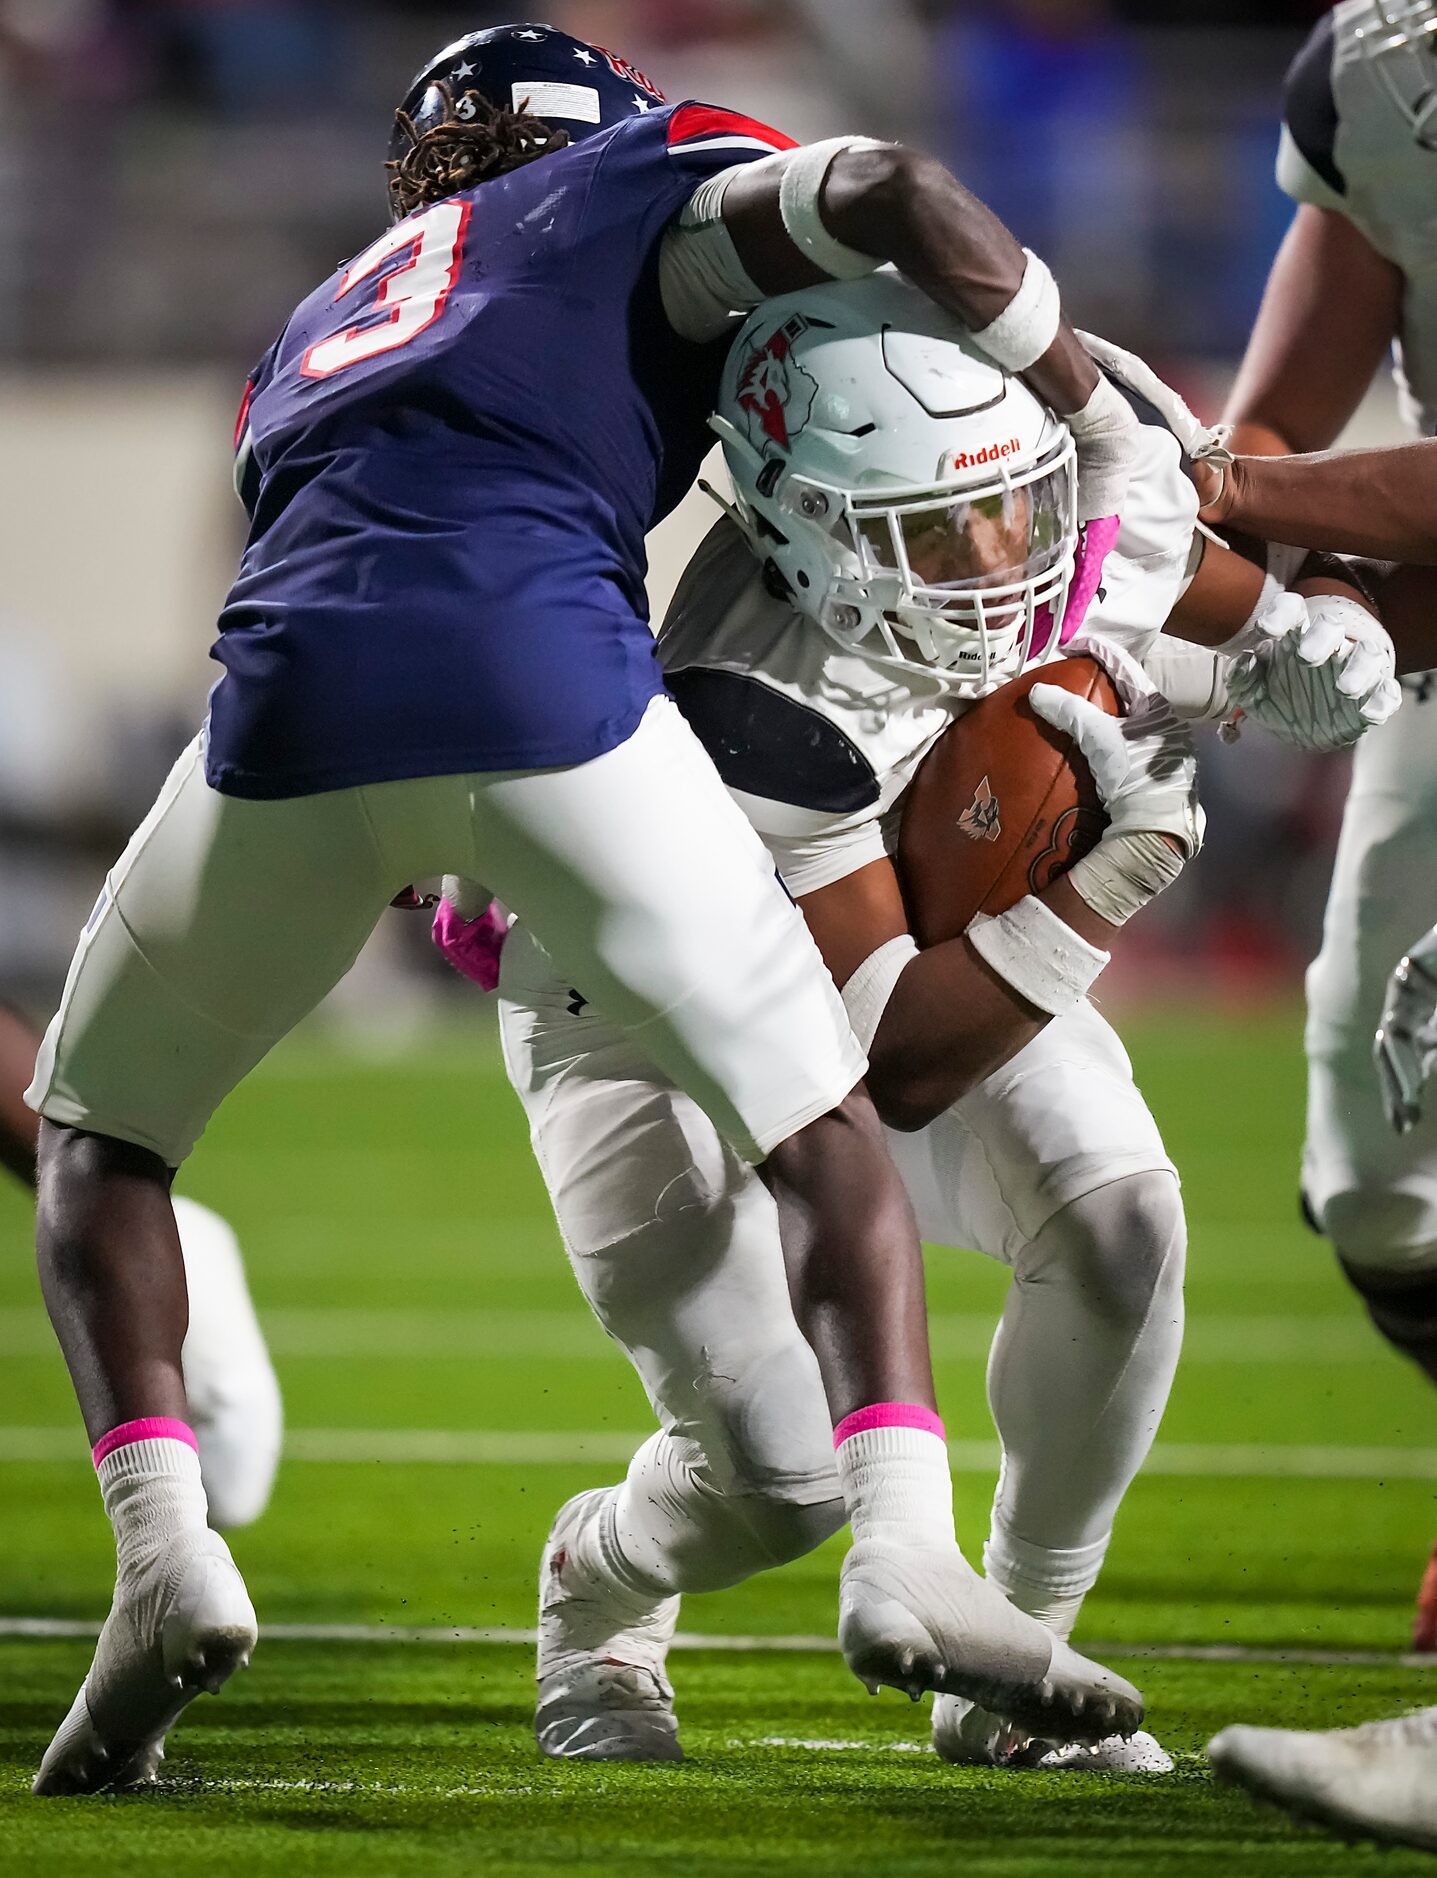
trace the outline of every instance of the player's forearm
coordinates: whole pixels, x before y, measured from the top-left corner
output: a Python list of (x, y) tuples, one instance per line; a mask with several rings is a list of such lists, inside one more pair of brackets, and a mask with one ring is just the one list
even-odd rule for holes
[[(1033, 1005), (987, 964), (965, 936), (920, 952), (904, 968), (870, 1045), (869, 1089), (882, 1120), (904, 1133), (923, 1128), (999, 1069), (1051, 1022), (1049, 1013)], [(1066, 880), (1058, 880), (1038, 897), (1087, 943), (1107, 951), (1116, 930), (1090, 907)]]
[[(933, 299), (977, 331), (987, 327), (1014, 304), (1029, 264), (1024, 250), (998, 217), (939, 163), (896, 145), (840, 152), (828, 170), (821, 199), (822, 219), (836, 238), (847, 246), (893, 264)], [(1021, 374), (1037, 393), (1066, 416), (1083, 408), (1097, 383), (1098, 368), (1065, 318), (1060, 318), (1056, 336), (1043, 354)]]
[(1226, 405), (1224, 421), (1236, 429), (1235, 449), (1245, 454), (1265, 455), (1328, 449), (1359, 405), (1399, 326), (1403, 288), (1401, 272), (1377, 252), (1345, 214), (1306, 203), (1299, 208), (1274, 261), (1253, 332)]
[(1204, 520), (1294, 545), (1425, 564), (1437, 563), (1437, 440), (1425, 440), (1391, 448), (1279, 458), (1239, 457), (1225, 472), (1220, 492), (1203, 510)]

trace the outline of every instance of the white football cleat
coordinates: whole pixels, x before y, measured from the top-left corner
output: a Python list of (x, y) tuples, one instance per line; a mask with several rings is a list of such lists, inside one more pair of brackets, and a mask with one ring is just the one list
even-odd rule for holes
[(881, 1683), (903, 1689), (914, 1698), (930, 1689), (963, 1696), (1031, 1734), (1062, 1742), (1094, 1742), (1135, 1733), (1144, 1717), (1142, 1694), (1123, 1678), (1086, 1659), (1013, 1604), (969, 1565), (955, 1545), (920, 1548), (868, 1537), (855, 1542), (844, 1561), (841, 1580), (839, 1642), (850, 1669), (875, 1693)]
[(1437, 1852), (1437, 1707), (1407, 1716), (1331, 1731), (1303, 1732), (1237, 1725), (1226, 1728), (1208, 1744), (1208, 1756), (1219, 1778), (1279, 1807), (1299, 1820), (1322, 1825), (1345, 1837), (1360, 1837)]
[(181, 1352), (184, 1380), (212, 1525), (224, 1529), (244, 1526), (260, 1516), (269, 1500), (280, 1457), (283, 1419), (279, 1387), (249, 1293), (237, 1238), (226, 1221), (193, 1200), (176, 1195), (173, 1202), (185, 1265), (190, 1309), (189, 1329)]
[(1174, 1771), (1174, 1761), (1151, 1734), (1140, 1730), (1128, 1737), (1114, 1735), (1093, 1743), (1074, 1743), (1034, 1737), (962, 1698), (941, 1694), (934, 1697), (932, 1720), (933, 1747), (942, 1759), (956, 1765), (1003, 1767), (1023, 1770), (1105, 1772), (1132, 1774), (1165, 1774)]
[(681, 1761), (673, 1692), (664, 1672), (665, 1656), (674, 1631), (680, 1601), (677, 1596), (664, 1599), (650, 1612), (637, 1614), (603, 1586), (581, 1577), (569, 1550), (575, 1535), (588, 1519), (596, 1517), (613, 1489), (595, 1489), (574, 1496), (557, 1514), (541, 1559), (535, 1731), (539, 1750), (548, 1757), (611, 1761)]
[(182, 1533), (120, 1581), (85, 1681), (45, 1754), (31, 1790), (38, 1795), (69, 1795), (154, 1784), (168, 1731), (191, 1700), (202, 1692), (217, 1693), (232, 1673), (247, 1665), (258, 1635), (254, 1609), (223, 1538), (211, 1531)]

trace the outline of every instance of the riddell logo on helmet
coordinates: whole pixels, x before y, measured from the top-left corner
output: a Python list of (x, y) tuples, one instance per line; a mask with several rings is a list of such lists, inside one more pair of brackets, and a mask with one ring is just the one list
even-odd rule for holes
[(960, 451), (953, 453), (948, 460), (954, 470), (965, 470), (1000, 462), (1020, 452), (1022, 446), (1019, 439), (1012, 438), (1005, 441), (988, 445), (976, 452)]

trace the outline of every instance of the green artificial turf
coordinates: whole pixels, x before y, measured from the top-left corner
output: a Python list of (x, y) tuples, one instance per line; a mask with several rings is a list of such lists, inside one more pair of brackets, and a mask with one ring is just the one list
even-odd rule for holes
[[(959, 1772), (921, 1751), (926, 1713), (890, 1694), (871, 1702), (832, 1654), (693, 1651), (673, 1663), (689, 1760), (684, 1768), (556, 1767), (539, 1761), (528, 1733), (529, 1659), (514, 1645), (263, 1640), (252, 1670), (176, 1730), (164, 1789), (148, 1797), (37, 1803), (27, 1780), (87, 1661), (82, 1641), (0, 1639), (0, 1872), (138, 1872), (171, 1852), (214, 1872), (767, 1872), (1027, 1874), (1364, 1872), (1381, 1856), (1327, 1844), (1211, 1786), (1198, 1751), (1228, 1719), (1325, 1726), (1437, 1700), (1437, 1674), (1390, 1668), (1114, 1658), (1146, 1688), (1152, 1728), (1180, 1759), (1172, 1779)], [(264, 1623), (531, 1626), (534, 1567), (553, 1509), (576, 1488), (617, 1477), (626, 1440), (650, 1425), (642, 1391), (578, 1302), (489, 1037), (462, 1032), (391, 1062), (354, 1062), (314, 1035), (292, 1042), (230, 1102), (186, 1173), (185, 1189), (223, 1210), (239, 1230), (279, 1366), (296, 1447), (265, 1520), (233, 1540)], [(1135, 1484), (1079, 1640), (1145, 1645), (1394, 1651), (1404, 1643), (1412, 1588), (1437, 1527), (1436, 1480), (1412, 1476), (1403, 1456), (1437, 1448), (1437, 1405), (1421, 1380), (1380, 1346), (1320, 1245), (1298, 1226), (1293, 1193), (1302, 1086), (1295, 1016), (1250, 1023), (1172, 1020), (1128, 1026), (1135, 1062), (1184, 1175), (1192, 1227), (1189, 1352), (1161, 1438), (1169, 1460)], [(0, 1196), (0, 1490), (0, 1616), (99, 1621), (108, 1600), (111, 1553), (67, 1384), (38, 1307), (22, 1196)], [(988, 1440), (981, 1353), (1006, 1275), (973, 1255), (934, 1251), (929, 1286), (942, 1401), (951, 1436)], [(700, 1633), (832, 1635), (839, 1542), (734, 1592), (688, 1600), (683, 1628)], [(1208, 1451), (1310, 1449), (1307, 1478), (1205, 1471)], [(976, 1552), (992, 1481), (971, 1453), (958, 1477), (959, 1532)], [(482, 1461), (384, 1459), (428, 1430), (479, 1439)], [(1353, 1449), (1382, 1449), (1387, 1466), (1342, 1478)], [(1383, 1872), (1434, 1869), (1417, 1855), (1392, 1854)]]

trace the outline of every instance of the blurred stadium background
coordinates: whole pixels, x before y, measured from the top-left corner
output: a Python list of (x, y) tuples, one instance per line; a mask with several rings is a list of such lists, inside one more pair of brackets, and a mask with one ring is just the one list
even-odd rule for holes
[[(1298, 979), (1315, 945), (1346, 773), (1255, 736), (1204, 751), (1210, 841), (1201, 861), (1126, 940), (1107, 1008), (1126, 1002), (1137, 1069), (1184, 1173), (1193, 1237), (1189, 1351), (1157, 1454), (1133, 1492), (1083, 1634), (1120, 1650), (1189, 1779), (1152, 1786), (1044, 1776), (1037, 1790), (911, 1758), (926, 1712), (858, 1701), (832, 1656), (686, 1655), (676, 1667), (693, 1764), (679, 1806), (662, 1770), (557, 1770), (535, 1760), (523, 1647), (391, 1649), (372, 1633), (272, 1644), (242, 1688), (202, 1710), (177, 1741), (166, 1804), (35, 1811), (28, 1773), (87, 1656), (74, 1634), (104, 1610), (110, 1561), (67, 1385), (26, 1256), (28, 1199), (0, 1191), (0, 1707), (0, 1870), (139, 1873), (165, 1851), (228, 1873), (472, 1871), (474, 1829), (488, 1831), (485, 1870), (549, 1869), (716, 1873), (856, 1870), (1034, 1878), (1072, 1869), (1152, 1873), (1367, 1872), (1366, 1856), (1308, 1844), (1209, 1787), (1198, 1750), (1225, 1719), (1352, 1721), (1418, 1700), (1431, 1681), (1397, 1665), (1412, 1590), (1434, 1526), (1431, 1392), (1380, 1344), (1293, 1207), (1302, 1097)], [(44, 1016), (100, 877), (203, 710), (213, 619), (244, 537), (228, 477), (231, 424), (243, 378), (297, 298), (380, 227), (388, 118), (412, 70), (448, 37), (513, 15), (509, 7), (353, 0), (0, 0), (0, 991)], [(394, 913), (320, 1020), (232, 1099), (185, 1178), (239, 1229), (285, 1390), (293, 1439), (271, 1513), (239, 1545), (266, 1624), (526, 1626), (540, 1540), (563, 1495), (613, 1475), (648, 1414), (631, 1374), (579, 1305), (476, 997), (437, 963), (418, 919)], [(1079, 320), (1144, 353), (1212, 416), (1243, 345), (1287, 211), (1272, 179), (1280, 79), (1320, 4), (1313, 0), (535, 0), (540, 15), (626, 53), (669, 92), (730, 103), (807, 139), (847, 129), (907, 137), (940, 152), (1055, 266)], [(1006, 1276), (984, 1261), (935, 1253), (930, 1278), (940, 1389), (955, 1444), (964, 1537), (980, 1530), (993, 1467), (981, 1363)], [(701, 1632), (830, 1632), (836, 1550), (726, 1596), (695, 1600), (684, 1622)], [(654, 543), (656, 610), (706, 515), (694, 499)], [(1391, 398), (1377, 386), (1356, 430), (1392, 435)]]
[[(242, 543), (242, 516), (229, 491), (228, 444), (238, 387), (292, 304), (341, 257), (366, 244), (384, 214), (379, 164), (393, 103), (411, 70), (445, 38), (509, 16), (511, 8), (368, 0), (0, 0), (0, 880), (0, 985), (43, 1012), (99, 874), (203, 710), (212, 622)], [(1211, 414), (1241, 349), (1287, 212), (1271, 176), (1280, 80), (1316, 0), (559, 0), (554, 22), (623, 50), (674, 95), (730, 102), (807, 139), (846, 129), (906, 137), (942, 153), (1055, 267), (1081, 321), (1146, 354)], [(1291, 990), (1314, 944), (1345, 774), (1341, 761), (1306, 761), (1254, 736), (1208, 758), (1209, 851), (1122, 953), (1124, 988), (1250, 999)], [(405, 1038), (456, 991), (427, 955), (419, 921), (390, 920), (330, 1013), (371, 1039)], [(708, 507), (696, 496), (655, 543), (653, 593), (659, 608)], [(1369, 435), (1392, 423), (1382, 386), (1361, 421)]]

